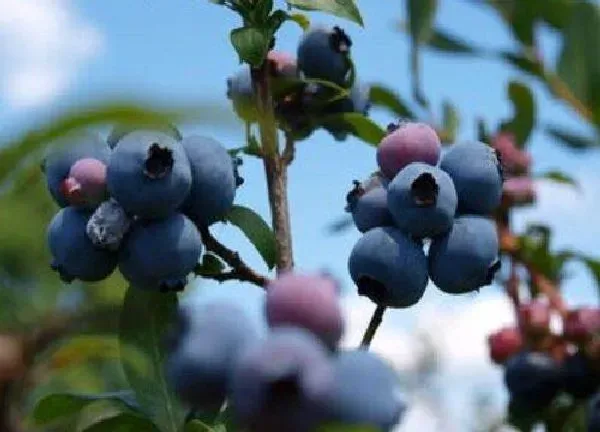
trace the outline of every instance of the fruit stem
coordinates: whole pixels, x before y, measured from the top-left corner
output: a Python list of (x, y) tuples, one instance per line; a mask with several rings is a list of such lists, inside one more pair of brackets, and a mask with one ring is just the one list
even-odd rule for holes
[(382, 322), (384, 313), (387, 307), (384, 306), (378, 305), (375, 310), (372, 316), (368, 326), (365, 332), (362, 340), (360, 346), (363, 350), (364, 349), (368, 350), (375, 335), (378, 329)]
[(269, 70), (269, 61), (264, 61), (260, 68), (251, 68), (253, 84), (257, 91), (258, 96), (257, 100), (260, 136), (263, 153), (263, 162), (267, 181), (268, 197), (271, 212), (272, 222), (277, 248), (277, 257), (276, 266), (278, 274), (293, 268), (293, 256), (290, 217), (287, 190), (287, 161), (279, 154), (278, 136), (270, 87)]

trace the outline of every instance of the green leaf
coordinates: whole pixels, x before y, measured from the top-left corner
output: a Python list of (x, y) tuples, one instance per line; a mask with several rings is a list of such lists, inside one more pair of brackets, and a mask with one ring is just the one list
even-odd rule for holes
[(545, 79), (545, 74), (544, 70), (542, 66), (539, 62), (532, 58), (524, 54), (519, 54), (508, 52), (498, 52), (497, 54), (499, 58), (511, 64), (518, 69), (535, 77)]
[(286, 0), (287, 4), (298, 9), (308, 11), (316, 11), (323, 12), (346, 19), (356, 23), (362, 27), (364, 27), (363, 19), (357, 6), (354, 0)]
[[(140, 364), (135, 365), (128, 361), (121, 361), (127, 379), (139, 402), (146, 411), (152, 414), (156, 424), (160, 427), (163, 432), (178, 432), (183, 422), (185, 415), (184, 411), (168, 385), (165, 375), (164, 364), (166, 355), (164, 341), (168, 328), (176, 313), (178, 305), (177, 293), (163, 293), (130, 286), (126, 293), (120, 318), (120, 324), (119, 335), (122, 346), (134, 346), (146, 355), (147, 361)], [(126, 352), (122, 351), (122, 358)]]
[(36, 404), (32, 412), (32, 416), (37, 425), (45, 425), (77, 415), (86, 407), (91, 404), (98, 401), (110, 401), (123, 408), (139, 412), (140, 408), (134, 396), (133, 392), (129, 391), (115, 392), (96, 394), (61, 393), (51, 394), (41, 398)]
[(330, 234), (336, 234), (347, 230), (354, 226), (354, 223), (352, 217), (348, 215), (345, 215), (340, 217), (336, 220), (328, 224), (326, 230)]
[(564, 145), (574, 150), (584, 150), (600, 147), (600, 142), (596, 139), (589, 138), (564, 129), (561, 129), (553, 125), (548, 125), (545, 130), (548, 134), (559, 141)]
[(411, 38), (411, 54), (410, 59), (413, 88), (413, 94), (418, 103), (423, 106), (427, 106), (428, 102), (422, 92), (420, 80), (420, 69), (419, 48), (421, 44), (427, 42), (431, 37), (437, 9), (437, 0), (406, 0), (407, 11), (407, 15), (409, 22), (409, 31)]
[(184, 432), (216, 432), (216, 430), (212, 427), (199, 420), (193, 420), (185, 424)]
[(514, 134), (516, 143), (520, 148), (524, 147), (534, 127), (536, 120), (536, 107), (533, 95), (531, 91), (525, 84), (511, 80), (508, 87), (508, 94), (511, 101), (512, 101), (514, 114), (511, 120), (503, 123), (500, 128), (504, 131), (509, 131)]
[(326, 125), (345, 125), (349, 128), (348, 132), (365, 142), (374, 146), (378, 145), (386, 134), (386, 132), (378, 125), (369, 118), (359, 113), (340, 113), (342, 114), (326, 115), (322, 122)]
[(225, 265), (220, 258), (214, 255), (207, 251), (204, 255), (201, 263), (197, 265), (194, 271), (197, 275), (212, 275), (219, 274), (225, 269)]
[(396, 115), (402, 118), (414, 119), (415, 115), (401, 98), (401, 97), (390, 89), (382, 85), (373, 84), (370, 89), (369, 99), (372, 105), (382, 106), (388, 109)]
[(581, 256), (583, 262), (591, 273), (595, 280), (600, 294), (600, 260), (594, 259), (596, 258)]
[(317, 432), (376, 432), (380, 429), (372, 426), (360, 426), (340, 424), (326, 424), (317, 428)]
[(270, 227), (262, 218), (262, 217), (252, 210), (244, 206), (234, 205), (225, 219), (240, 229), (254, 246), (265, 262), (270, 270), (275, 267), (277, 255), (277, 248), (274, 234)]
[(112, 417), (104, 418), (97, 422), (85, 428), (80, 432), (131, 432), (135, 431), (144, 432), (162, 432), (148, 419), (127, 413), (123, 413)]
[(311, 24), (308, 16), (304, 14), (300, 13), (295, 13), (291, 14), (288, 14), (288, 18), (289, 20), (294, 22), (300, 26), (305, 32), (309, 29)]
[(439, 29), (434, 29), (427, 41), (427, 46), (441, 52), (456, 54), (475, 54), (479, 51), (464, 41)]
[(259, 67), (263, 62), (268, 52), (271, 38), (269, 33), (262, 29), (251, 27), (242, 27), (231, 30), (230, 37), (231, 42), (239, 56), (240, 61), (247, 63), (255, 67)]
[(453, 142), (455, 138), (460, 125), (460, 121), (459, 114), (456, 108), (448, 101), (443, 101), (443, 114), (442, 119), (444, 136), (442, 137), (442, 141), (449, 142)]
[(579, 188), (579, 186), (576, 180), (564, 172), (553, 170), (540, 174), (535, 177), (543, 179), (548, 179), (558, 183), (570, 185)]
[(593, 111), (596, 123), (600, 125), (600, 59), (598, 55), (598, 50), (600, 46), (600, 9), (596, 3), (584, 2), (575, 2), (569, 22), (563, 33), (563, 46), (556, 69), (559, 76), (571, 90), (576, 98)]

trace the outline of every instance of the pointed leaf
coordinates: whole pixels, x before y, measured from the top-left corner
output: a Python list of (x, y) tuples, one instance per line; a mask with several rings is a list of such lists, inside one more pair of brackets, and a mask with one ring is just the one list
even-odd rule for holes
[(444, 101), (443, 104), (443, 120), (442, 118), (444, 136), (442, 137), (442, 141), (449, 142), (453, 142), (455, 138), (460, 125), (460, 121), (459, 114), (456, 108), (448, 101)]
[(47, 395), (39, 400), (33, 409), (32, 416), (37, 425), (45, 425), (77, 415), (86, 407), (91, 404), (98, 401), (110, 401), (125, 409), (131, 409), (132, 411), (141, 412), (141, 409), (132, 391), (120, 391), (114, 392), (94, 394), (60, 393)]
[(409, 23), (409, 30), (411, 38), (411, 54), (410, 58), (413, 87), (413, 94), (416, 100), (423, 106), (427, 106), (428, 102), (422, 92), (420, 81), (419, 50), (420, 44), (427, 42), (432, 34), (432, 27), (434, 23), (437, 9), (437, 0), (406, 0), (407, 11), (407, 15)]
[(546, 126), (546, 131), (549, 135), (558, 140), (564, 145), (574, 150), (584, 150), (600, 147), (600, 142), (596, 139), (591, 138), (580, 135), (574, 132), (565, 130), (552, 125)]
[(336, 234), (347, 230), (353, 227), (354, 223), (352, 217), (348, 215), (345, 215), (332, 222), (328, 224), (326, 229), (328, 233), (332, 234)]
[(545, 79), (545, 74), (543, 68), (541, 64), (535, 60), (525, 55), (508, 52), (499, 52), (498, 55), (501, 59), (508, 62), (518, 69), (535, 77)]
[(300, 13), (295, 13), (291, 14), (288, 14), (288, 18), (289, 20), (294, 22), (299, 25), (302, 29), (302, 30), (306, 32), (310, 27), (311, 24), (308, 16), (304, 14)]
[(354, 0), (286, 0), (287, 4), (298, 9), (308, 11), (318, 11), (323, 12), (346, 19), (356, 23), (361, 26), (364, 26), (363, 20), (359, 10)]
[(193, 420), (185, 424), (184, 432), (216, 432), (214, 428), (210, 426), (199, 420)]
[(511, 80), (508, 87), (508, 94), (513, 106), (514, 115), (512, 119), (502, 124), (501, 129), (505, 131), (509, 131), (514, 134), (516, 143), (520, 148), (524, 147), (534, 127), (536, 120), (536, 107), (532, 92), (525, 84)]
[(373, 84), (370, 88), (370, 92), (369, 99), (372, 105), (381, 106), (387, 108), (399, 117), (409, 119), (414, 119), (415, 115), (401, 98), (401, 97), (390, 89), (382, 85)]
[(255, 247), (267, 265), (269, 269), (273, 269), (276, 263), (277, 249), (274, 233), (269, 226), (263, 219), (263, 218), (251, 209), (243, 206), (235, 205), (226, 217), (228, 221), (240, 229)]
[(162, 432), (148, 419), (127, 413), (123, 413), (112, 417), (104, 418), (80, 431), (83, 432), (131, 432), (135, 431), (144, 432)]
[[(152, 291), (130, 286), (126, 293), (120, 319), (120, 331), (119, 336), (123, 346), (132, 346), (137, 348), (146, 355), (146, 362), (136, 365), (123, 360), (122, 365), (127, 379), (139, 402), (146, 411), (152, 414), (155, 421), (160, 427), (163, 432), (178, 432), (183, 422), (185, 415), (184, 411), (168, 385), (165, 375), (164, 364), (166, 355), (164, 340), (169, 326), (176, 313), (178, 305), (177, 293), (165, 293)], [(125, 350), (120, 356), (126, 355)]]
[(230, 36), (231, 42), (239, 56), (240, 61), (247, 63), (255, 67), (260, 66), (266, 57), (270, 43), (270, 33), (262, 29), (251, 27), (241, 27), (231, 31)]
[(575, 179), (567, 174), (563, 172), (559, 171), (548, 171), (537, 176), (538, 178), (547, 179), (551, 180), (558, 183), (570, 185), (579, 188), (579, 185)]
[(585, 257), (585, 256), (581, 258), (583, 262), (591, 273), (595, 280), (600, 294), (600, 260), (590, 257)]
[(439, 29), (434, 29), (427, 41), (427, 46), (441, 52), (455, 54), (477, 54), (478, 50), (464, 41)]
[(198, 275), (210, 275), (219, 274), (225, 269), (225, 265), (220, 258), (214, 255), (209, 252), (204, 254), (201, 264), (196, 265), (195, 273)]
[(374, 146), (378, 145), (385, 135), (386, 133), (383, 129), (369, 118), (359, 113), (344, 113), (342, 114), (338, 114), (326, 116), (323, 120), (323, 123), (329, 125), (345, 125), (349, 127), (348, 132), (365, 142)]

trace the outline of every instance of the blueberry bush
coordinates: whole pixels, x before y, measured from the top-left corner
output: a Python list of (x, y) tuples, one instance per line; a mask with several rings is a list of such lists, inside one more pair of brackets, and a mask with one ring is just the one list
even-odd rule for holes
[[(0, 337), (0, 430), (7, 431), (298, 432), (389, 432), (401, 423), (408, 406), (392, 366), (368, 349), (385, 315), (418, 304), (430, 285), (450, 296), (474, 293), (494, 284), (502, 287), (514, 305), (517, 326), (500, 329), (488, 337), (490, 361), (503, 368), (509, 399), (506, 422), (526, 432), (541, 424), (549, 431), (600, 431), (600, 309), (594, 306), (571, 308), (559, 291), (566, 264), (574, 260), (585, 264), (600, 284), (600, 260), (575, 251), (551, 249), (551, 228), (535, 223), (524, 233), (515, 233), (510, 223), (513, 210), (535, 204), (537, 177), (573, 185), (567, 172), (534, 172), (527, 146), (533, 130), (538, 128), (535, 95), (529, 84), (541, 85), (580, 116), (597, 135), (587, 137), (551, 124), (543, 130), (552, 140), (581, 152), (598, 148), (600, 101), (597, 58), (600, 11), (595, 3), (583, 0), (485, 1), (479, 6), (498, 16), (519, 43), (511, 52), (476, 46), (436, 27), (437, 0), (405, 0), (407, 21), (400, 26), (411, 42), (412, 95), (406, 99), (387, 86), (360, 81), (360, 66), (352, 60), (353, 37), (342, 28), (345, 19), (363, 26), (361, 14), (353, 0), (287, 0), (281, 8), (271, 0), (210, 0), (238, 15), (242, 24), (228, 34), (241, 66), (222, 82), (232, 109), (245, 126), (247, 142), (242, 148), (229, 148), (210, 135), (184, 135), (177, 124), (217, 121), (210, 108), (157, 110), (128, 103), (109, 103), (70, 111), (0, 148), (0, 233), (1, 323), (7, 329)], [(321, 128), (339, 143), (351, 136), (373, 147), (373, 172), (359, 174), (339, 206), (347, 215), (332, 225), (332, 233), (354, 228), (359, 234), (353, 249), (344, 252), (357, 293), (374, 303), (375, 311), (356, 350), (339, 346), (345, 330), (338, 282), (329, 273), (295, 271), (287, 190), (288, 166), (293, 163), (297, 145)], [(470, 140), (456, 140), (460, 111), (449, 102), (443, 104), (439, 122), (420, 82), (420, 52), (425, 49), (484, 61), (492, 57), (507, 63), (521, 75), (506, 88), (515, 115), (493, 127), (480, 119)], [(248, 282), (265, 291), (264, 321), (269, 331), (262, 337), (244, 310), (221, 300), (193, 309), (178, 302), (187, 285), (201, 279)], [(264, 164), (271, 218), (270, 224), (253, 209), (236, 204), (236, 192), (244, 183), (243, 160), (256, 157)], [(219, 240), (212, 227), (221, 224), (236, 225), (255, 247), (271, 272), (263, 275), (249, 266), (235, 249)], [(563, 45), (556, 65), (548, 65), (539, 55), (535, 28), (545, 24), (558, 34)], [(295, 54), (278, 51), (277, 32), (287, 24), (304, 29)], [(396, 119), (383, 127), (368, 117), (373, 107), (387, 111)], [(331, 28), (312, 22), (312, 11), (329, 13), (340, 20)], [(82, 379), (93, 392), (76, 392)], [(560, 333), (550, 326), (554, 317), (562, 323)], [(109, 125), (109, 134), (98, 134), (97, 127)]]

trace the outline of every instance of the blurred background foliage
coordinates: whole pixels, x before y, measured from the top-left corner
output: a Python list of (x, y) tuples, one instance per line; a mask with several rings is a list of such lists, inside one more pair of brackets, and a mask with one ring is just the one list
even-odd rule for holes
[[(181, 107), (169, 109), (110, 102), (106, 104), (69, 111), (26, 135), (0, 145), (0, 431), (34, 430), (27, 416), (39, 395), (62, 391), (106, 392), (126, 388), (118, 357), (116, 334), (118, 317), (126, 286), (118, 274), (99, 284), (62, 284), (49, 268), (49, 255), (44, 242), (46, 226), (57, 209), (46, 190), (39, 164), (44, 147), (51, 140), (79, 127), (104, 127), (116, 121), (161, 120), (194, 122), (201, 118), (208, 123), (222, 121), (222, 116), (210, 106)], [(406, 0), (406, 21), (396, 23), (400, 36), (411, 40), (412, 95), (397, 95), (394, 89), (377, 86), (371, 92), (372, 102), (404, 118), (423, 119), (440, 118), (437, 127), (444, 142), (452, 142), (459, 128), (476, 126), (481, 140), (487, 141), (500, 130), (513, 132), (520, 147), (526, 147), (533, 128), (542, 128), (548, 136), (548, 145), (560, 145), (583, 154), (600, 146), (600, 14), (596, 2), (580, 0), (472, 0), (475, 5), (499, 17), (519, 42), (518, 50), (502, 51), (479, 45), (477, 33), (465, 40), (448, 33), (436, 19), (437, 0)], [(558, 104), (566, 104), (589, 125), (587, 136), (568, 129), (559, 123), (540, 124), (536, 116), (535, 95), (523, 79), (507, 83), (507, 96), (514, 108), (513, 116), (498, 124), (460, 125), (460, 108), (447, 101), (440, 107), (431, 107), (427, 99), (427, 90), (419, 83), (421, 50), (432, 50), (450, 56), (469, 56), (475, 69), (479, 62), (500, 60), (526, 77), (535, 79), (542, 83)], [(600, 284), (600, 262), (593, 257), (581, 257), (574, 251), (553, 251), (550, 246), (550, 231), (541, 226), (519, 236), (521, 251), (536, 268), (552, 281), (559, 281), (565, 262), (573, 258), (584, 260)], [(67, 416), (56, 424), (35, 430), (55, 431), (78, 430), (88, 417), (105, 410), (121, 396), (92, 405), (80, 401), (58, 401), (86, 414), (78, 418)], [(553, 29), (561, 40), (561, 52), (555, 64), (545, 62), (537, 47), (536, 30), (540, 24)], [(569, 173), (553, 172), (538, 174), (556, 181), (571, 182)], [(428, 363), (434, 355), (423, 356), (423, 376), (430, 375), (436, 366)], [(494, 430), (499, 419), (488, 419), (489, 426), (476, 425), (478, 430)], [(55, 424), (51, 407), (45, 407), (51, 423)], [(350, 226), (343, 221), (336, 225), (338, 230)], [(484, 398), (477, 404), (486, 405)]]

